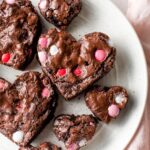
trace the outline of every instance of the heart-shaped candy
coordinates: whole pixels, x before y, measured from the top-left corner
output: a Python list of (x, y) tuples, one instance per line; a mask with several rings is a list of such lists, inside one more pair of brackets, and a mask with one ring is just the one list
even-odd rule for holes
[(38, 54), (39, 60), (44, 71), (49, 76), (51, 80), (56, 86), (60, 92), (66, 99), (70, 99), (74, 97), (80, 93), (94, 82), (101, 78), (111, 70), (113, 66), (115, 59), (116, 51), (109, 43), (109, 37), (102, 33), (96, 32), (86, 35), (78, 41), (67, 32), (63, 31), (59, 31), (56, 29), (50, 29), (47, 34), (44, 34), (40, 37), (38, 45)]

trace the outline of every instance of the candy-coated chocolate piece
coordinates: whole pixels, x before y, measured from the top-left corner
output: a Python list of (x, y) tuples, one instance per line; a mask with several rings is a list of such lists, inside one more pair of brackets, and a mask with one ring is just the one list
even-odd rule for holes
[(66, 75), (66, 69), (59, 69), (57, 72), (58, 77), (59, 76), (63, 76)]
[(40, 51), (42, 52), (38, 52), (38, 56), (41, 63), (42, 63), (46, 62), (47, 58), (47, 55), (45, 51)]
[(44, 88), (42, 92), (42, 97), (46, 97), (47, 99), (50, 95), (50, 92), (48, 88)]
[(56, 45), (52, 45), (50, 48), (50, 53), (52, 56), (56, 55), (59, 51)]
[(74, 70), (74, 74), (79, 77), (80, 75), (81, 77), (82, 71), (79, 67)]
[(41, 47), (42, 48), (47, 48), (47, 42), (48, 44), (47, 38), (43, 37), (39, 39), (39, 44)]
[(0, 82), (0, 90), (4, 88), (5, 84), (1, 79)]
[(106, 58), (106, 54), (104, 50), (96, 50), (95, 55), (96, 60), (100, 62), (103, 62)]
[(117, 105), (111, 104), (113, 105), (109, 106), (108, 110), (108, 114), (112, 117), (114, 118), (118, 116), (120, 111)]
[(2, 61), (3, 63), (7, 63), (10, 59), (11, 55), (8, 53), (6, 53), (2, 55)]
[(14, 4), (15, 2), (15, 0), (5, 0), (7, 4)]
[(39, 5), (40, 9), (41, 9), (43, 10), (47, 8), (47, 0), (41, 0)]
[(22, 131), (17, 131), (13, 134), (12, 138), (15, 142), (19, 143), (22, 142), (24, 136), (24, 132)]

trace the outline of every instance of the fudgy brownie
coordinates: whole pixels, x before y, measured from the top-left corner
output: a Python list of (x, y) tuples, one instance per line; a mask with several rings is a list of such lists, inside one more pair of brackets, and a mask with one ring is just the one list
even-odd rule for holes
[(19, 145), (24, 146), (28, 145), (33, 139), (48, 122), (53, 116), (56, 105), (56, 103), (55, 94), (50, 82), (49, 78), (47, 77), (43, 74), (36, 72), (27, 72), (22, 75), (18, 77), (14, 84), (10, 84), (10, 83), (3, 79), (0, 80), (0, 132), (6, 136), (14, 142)]
[(32, 60), (34, 56), (36, 49), (37, 42), (41, 29), (41, 27), (38, 15), (34, 8), (29, 0), (1, 0), (0, 3), (0, 64), (4, 64), (8, 66), (10, 66), (16, 69), (24, 69)]
[(4, 79), (2, 78), (0, 78), (0, 94), (6, 91), (6, 89), (8, 89), (11, 85), (11, 83), (10, 83)]
[(38, 57), (44, 71), (50, 78), (51, 80), (56, 86), (60, 92), (66, 99), (70, 99), (76, 96), (92, 84), (97, 80), (101, 78), (110, 71), (113, 67), (114, 61), (115, 61), (116, 49), (109, 44), (110, 40), (108, 36), (102, 33), (98, 32), (91, 33), (86, 35), (77, 42), (72, 35), (65, 31), (59, 31), (56, 29), (50, 29), (47, 34), (43, 34), (40, 38), (38, 44)]
[(34, 147), (30, 145), (31, 146), (24, 147), (20, 147), (20, 149), (18, 150), (61, 150), (61, 148), (60, 148), (56, 145), (53, 144), (49, 142), (45, 142), (41, 144), (37, 147)]
[(66, 28), (79, 13), (80, 13), (82, 5), (81, 0), (40, 0), (39, 4), (39, 8), (41, 13), (46, 20), (53, 24), (57, 27), (61, 29), (66, 29)]
[(86, 93), (85, 99), (86, 103), (89, 108), (98, 119), (107, 123), (113, 118), (115, 118), (119, 115), (120, 111), (121, 110), (125, 107), (128, 101), (128, 95), (127, 90), (119, 86), (107, 87), (103, 88), (99, 86), (96, 86), (92, 88)]
[(78, 150), (82, 147), (86, 145), (89, 140), (91, 140), (95, 133), (96, 128), (97, 126), (97, 122), (93, 116), (91, 115), (82, 115), (78, 116), (70, 115), (61, 115), (57, 117), (54, 122), (54, 132), (58, 139), (64, 142), (67, 149), (68, 150)]

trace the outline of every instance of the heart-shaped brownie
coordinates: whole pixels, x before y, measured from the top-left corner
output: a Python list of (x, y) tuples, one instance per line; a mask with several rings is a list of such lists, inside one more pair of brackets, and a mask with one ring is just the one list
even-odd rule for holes
[(96, 86), (92, 88), (86, 93), (85, 99), (86, 103), (89, 108), (98, 119), (107, 123), (113, 118), (115, 118), (119, 115), (120, 111), (121, 110), (125, 107), (128, 101), (128, 95), (127, 91), (123, 88), (119, 86), (107, 87), (103, 88), (99, 86)]
[(82, 115), (78, 116), (70, 115), (61, 115), (57, 117), (54, 122), (54, 132), (58, 139), (64, 142), (67, 149), (68, 150), (78, 150), (82, 147), (86, 145), (89, 140), (91, 140), (95, 133), (97, 125), (97, 121), (95, 119), (92, 115)]
[(32, 60), (36, 50), (37, 40), (39, 36), (38, 36), (41, 30), (41, 26), (40, 24), (38, 15), (34, 8), (29, 0), (1, 0), (0, 3), (0, 64), (4, 64), (12, 67), (18, 69), (24, 69)]
[(45, 73), (49, 76), (51, 80), (56, 86), (60, 92), (66, 99), (70, 99), (74, 97), (80, 93), (90, 85), (97, 80), (102, 77), (112, 69), (115, 60), (116, 50), (110, 45), (110, 41), (108, 36), (102, 33), (97, 32), (85, 35), (83, 38), (77, 41), (67, 32), (63, 31), (59, 31), (56, 29), (50, 29), (47, 34), (43, 34), (40, 38), (38, 44), (38, 54), (39, 60)]
[(25, 146), (30, 143), (33, 139), (53, 116), (56, 105), (56, 100), (54, 96), (54, 92), (50, 82), (49, 78), (47, 77), (43, 74), (36, 72), (28, 72), (18, 77), (18, 79), (13, 83), (15, 84), (11, 84), (7, 81), (3, 79), (0, 79), (0, 132), (6, 136), (18, 145)]
[(34, 147), (30, 145), (31, 146), (24, 147), (20, 147), (20, 149), (18, 150), (61, 150), (61, 148), (60, 148), (56, 145), (53, 144), (49, 142), (45, 142), (41, 144), (37, 147)]
[(53, 24), (57, 27), (62, 29), (66, 29), (67, 27), (78, 14), (80, 13), (82, 6), (81, 0), (40, 0), (39, 4), (39, 8), (41, 13), (46, 20)]

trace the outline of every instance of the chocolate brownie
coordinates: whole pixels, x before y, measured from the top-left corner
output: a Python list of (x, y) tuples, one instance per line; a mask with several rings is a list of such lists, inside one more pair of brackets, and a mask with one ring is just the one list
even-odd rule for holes
[(107, 87), (103, 88), (99, 86), (96, 86), (92, 88), (86, 93), (85, 99), (86, 103), (89, 108), (97, 118), (104, 122), (109, 123), (112, 118), (116, 118), (119, 114), (121, 109), (125, 108), (126, 105), (128, 101), (128, 95), (127, 90), (119, 86)]
[(34, 147), (30, 145), (31, 146), (24, 147), (20, 147), (20, 149), (18, 150), (61, 150), (61, 148), (60, 148), (56, 145), (53, 144), (49, 142), (45, 142), (41, 144), (37, 147)]
[(49, 78), (44, 75), (44, 74), (36, 72), (26, 72), (17, 78), (17, 80), (12, 84), (11, 84), (5, 80), (1, 79), (0, 82), (0, 132), (17, 144), (23, 146), (25, 146), (30, 143), (33, 139), (48, 122), (53, 116), (56, 105), (56, 103), (55, 94), (50, 82)]
[(1, 0), (0, 3), (0, 64), (4, 64), (5, 65), (10, 66), (16, 69), (24, 69), (32, 60), (34, 56), (36, 49), (37, 41), (41, 30), (41, 26), (40, 24), (38, 15), (34, 8), (29, 0)]
[(97, 126), (97, 122), (93, 116), (91, 115), (82, 115), (78, 116), (70, 115), (61, 115), (57, 117), (54, 122), (54, 132), (58, 139), (64, 142), (67, 149), (68, 150), (78, 150), (82, 147), (86, 145), (89, 140), (91, 140), (95, 133), (96, 128)]
[(9, 88), (11, 85), (11, 83), (10, 83), (4, 79), (2, 78), (0, 78), (0, 94), (4, 92), (5, 92), (5, 90)]
[(96, 81), (101, 78), (109, 72), (113, 68), (114, 60), (115, 62), (116, 49), (109, 44), (110, 40), (108, 36), (102, 33), (98, 32), (91, 33), (86, 35), (77, 42), (72, 35), (65, 31), (59, 31), (56, 29), (50, 29), (47, 34), (43, 34), (40, 38), (38, 44), (38, 57), (42, 67), (44, 71), (50, 78), (53, 83), (58, 89), (65, 99), (70, 99), (76, 96)]
[(41, 13), (46, 20), (53, 24), (57, 27), (61, 29), (66, 29), (67, 27), (78, 14), (80, 13), (82, 6), (81, 0), (40, 0), (39, 4), (39, 8)]

